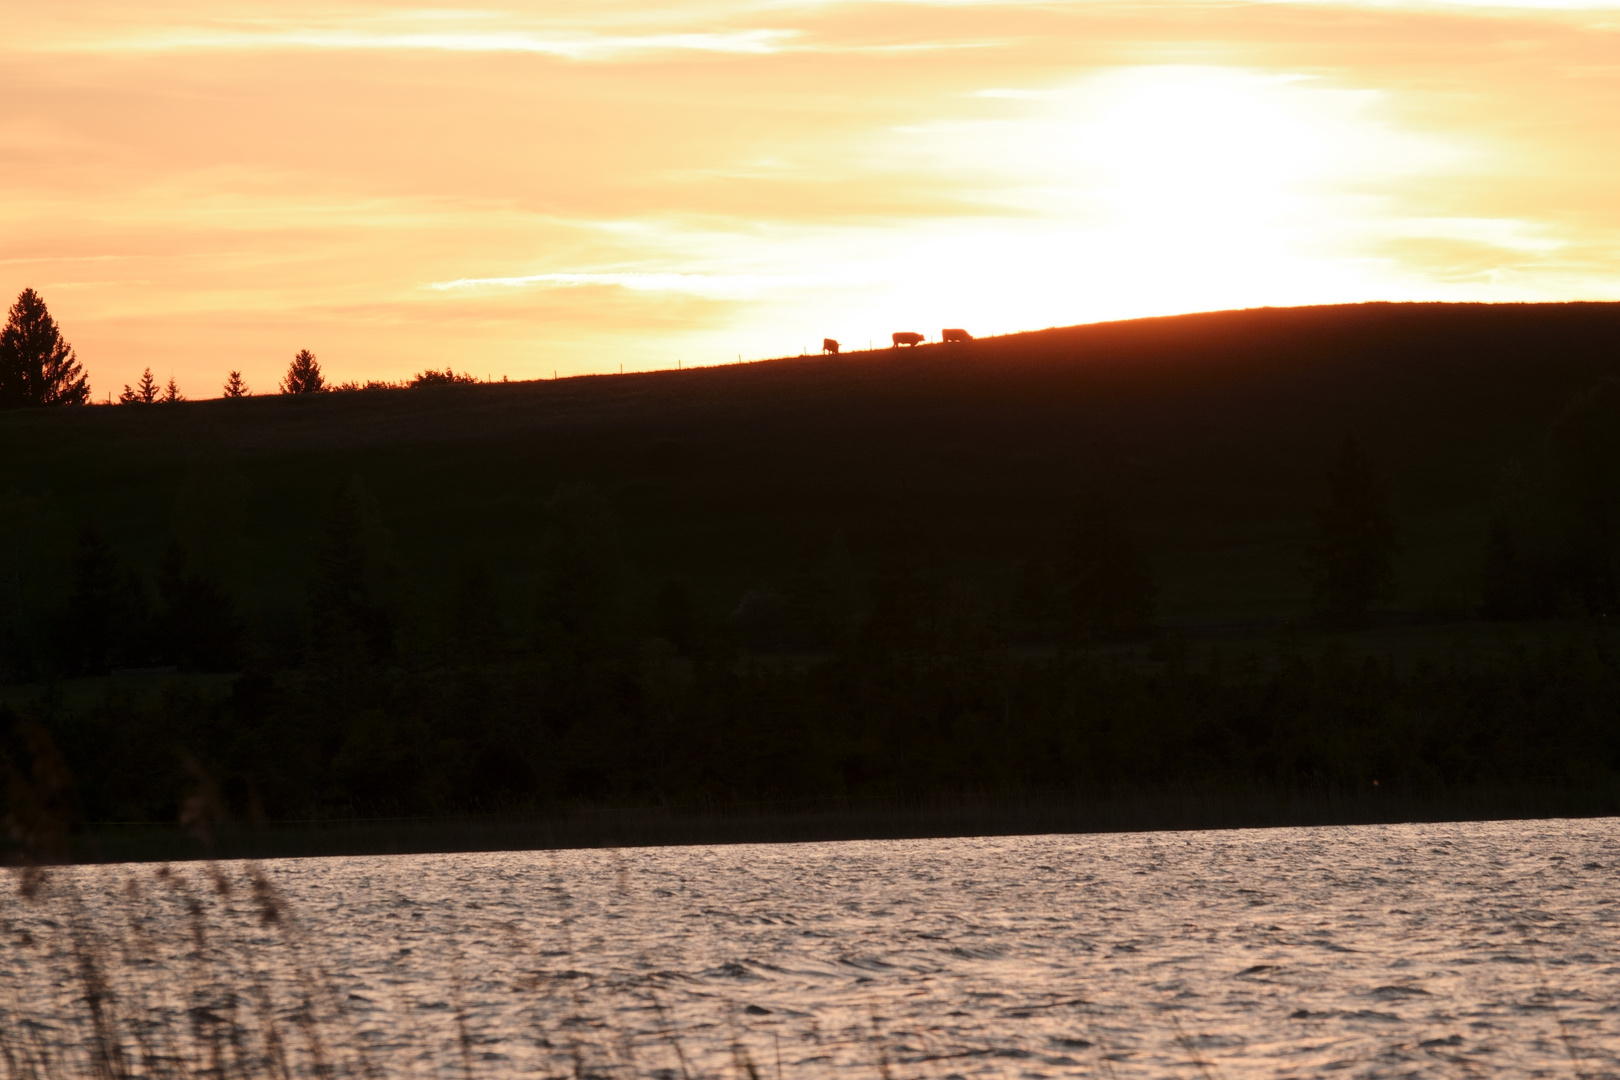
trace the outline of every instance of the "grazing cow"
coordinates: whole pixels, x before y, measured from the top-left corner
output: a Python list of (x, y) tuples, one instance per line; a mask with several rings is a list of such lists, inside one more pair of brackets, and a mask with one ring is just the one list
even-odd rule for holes
[(840, 350), (840, 345), (838, 341), (827, 337), (823, 342), (822, 349), (822, 353), (827, 354), (838, 355)]
[(964, 329), (956, 328), (942, 329), (941, 336), (941, 340), (946, 343), (963, 343), (973, 341), (973, 336)]
[(894, 349), (904, 344), (913, 347), (925, 341), (924, 335), (912, 332), (896, 332), (891, 335)]

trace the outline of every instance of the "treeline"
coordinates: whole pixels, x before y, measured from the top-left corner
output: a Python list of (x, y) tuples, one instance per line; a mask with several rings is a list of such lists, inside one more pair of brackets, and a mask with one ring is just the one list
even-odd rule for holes
[[(15, 408), (90, 404), (90, 388), (87, 374), (40, 295), (33, 288), (24, 289), (10, 309), (6, 323), (0, 329), (0, 408)], [(400, 382), (372, 380), (329, 384), (316, 357), (307, 348), (296, 353), (277, 389), (282, 395), (386, 389), (405, 389), (477, 383), (476, 377), (447, 368), (443, 372), (430, 368)], [(162, 388), (148, 367), (134, 385), (126, 384), (116, 400), (121, 405), (171, 404), (187, 400), (172, 375)], [(252, 395), (239, 370), (231, 370), (221, 390), (222, 398), (239, 398)]]
[[(1480, 610), (1488, 618), (1574, 617), (1538, 643), (1396, 662), (1305, 631), (1353, 629), (1376, 621), (1390, 589), (1400, 530), (1385, 484), (1353, 439), (1331, 461), (1312, 538), (1300, 555), (1314, 607), (1267, 647), (1192, 646), (1156, 626), (1154, 577), (1119, 497), (1103, 488), (1078, 494), (1070, 528), (1030, 555), (1009, 595), (995, 596), (953, 577), (927, 533), (896, 527), (860, 576), (840, 543), (777, 589), (746, 592), (730, 610), (705, 609), (679, 580), (640, 582), (621, 553), (612, 505), (589, 487), (561, 488), (550, 502), (532, 587), (516, 596), (476, 559), (465, 560), (442, 596), (422, 596), (390, 551), (363, 489), (352, 483), (332, 497), (308, 562), (305, 616), (296, 628), (254, 626), (223, 585), (173, 543), (149, 576), (124, 565), (94, 528), (79, 533), (65, 602), (50, 619), (8, 631), (6, 660), (13, 674), (47, 689), (0, 712), (11, 788), (26, 791), (38, 737), (49, 737), (76, 778), (80, 820), (171, 820), (201, 783), (240, 817), (373, 816), (598, 804), (719, 803), (824, 796), (1093, 792), (1184, 785), (1287, 789), (1448, 789), (1531, 784), (1620, 793), (1620, 650), (1606, 619), (1615, 596), (1613, 533), (1620, 515), (1620, 384), (1603, 384), (1570, 405), (1535, 462), (1512, 467), (1488, 537)], [(70, 703), (62, 679), (119, 672), (87, 703)], [(161, 678), (163, 668), (227, 678)]]
[[(408, 389), (473, 384), (480, 381), (470, 374), (456, 372), (448, 366), (444, 371), (429, 368), (403, 381), (369, 380), (364, 382), (350, 381), (334, 384), (328, 382), (315, 355), (305, 348), (295, 355), (276, 391), (284, 395), (299, 395), (370, 390)], [(148, 367), (134, 386), (126, 384), (117, 401), (123, 405), (171, 404), (186, 400), (173, 376), (162, 389)], [(239, 370), (231, 370), (219, 395), (226, 399), (252, 396), (252, 392)]]
[(875, 581), (872, 614), (839, 634), (824, 655), (740, 655), (727, 627), (694, 614), (677, 587), (659, 593), (659, 635), (624, 632), (599, 593), (554, 576), (540, 594), (530, 632), (522, 638), (492, 613), (487, 579), (471, 568), (433, 626), (407, 627), (387, 599), (340, 570), (345, 553), (330, 550), (329, 576), (314, 597), (308, 645), (296, 666), (245, 672), (218, 686), (174, 678), (144, 690), (115, 685), (77, 709), (52, 695), (4, 714), (12, 784), (27, 783), (30, 723), (47, 732), (77, 780), (76, 814), (91, 821), (174, 821), (187, 794), (207, 785), (239, 819), (424, 814), (580, 805), (717, 804), (831, 795), (1092, 794), (1183, 785), (1220, 789), (1437, 791), (1513, 785), (1557, 786), (1614, 795), (1620, 772), (1620, 650), (1612, 632), (1598, 626), (1543, 645), (1403, 663), (1329, 646), (1191, 650), (1171, 637), (1131, 647), (1010, 649), (985, 614), (915, 571)]

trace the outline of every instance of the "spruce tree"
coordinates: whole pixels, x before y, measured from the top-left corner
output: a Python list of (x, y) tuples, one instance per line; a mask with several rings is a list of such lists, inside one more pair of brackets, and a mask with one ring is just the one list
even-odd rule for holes
[(182, 394), (180, 393), (175, 379), (171, 376), (168, 382), (161, 400), (165, 403), (176, 403), (185, 400)]
[(86, 404), (89, 399), (88, 380), (72, 348), (63, 338), (43, 299), (32, 288), (26, 288), (17, 298), (0, 333), (0, 408)]
[(81, 528), (71, 562), (71, 587), (59, 625), (59, 653), (69, 675), (99, 675), (115, 667), (138, 664), (147, 658), (144, 651), (149, 644), (145, 593), (138, 578), (118, 560), (110, 545), (98, 529), (88, 524)]
[(159, 391), (150, 369), (146, 368), (141, 379), (133, 390), (127, 383), (119, 397), (119, 404), (152, 404), (159, 400)]
[(1066, 631), (1083, 641), (1118, 639), (1147, 636), (1153, 632), (1158, 592), (1146, 554), (1133, 531), (1128, 528), (1114, 499), (1101, 491), (1085, 492), (1058, 553), (1053, 576), (1052, 608)]
[(238, 398), (249, 396), (249, 392), (240, 371), (234, 370), (229, 373), (222, 392), (222, 396), (228, 398)]
[(302, 394), (319, 393), (325, 391), (326, 385), (317, 358), (305, 348), (296, 354), (280, 387), (282, 394)]
[(153, 636), (161, 658), (187, 671), (228, 671), (239, 665), (243, 627), (230, 597), (217, 582), (193, 566), (184, 549), (178, 542), (170, 541), (160, 561), (157, 576), (159, 606), (153, 626)]
[(1307, 549), (1306, 574), (1312, 585), (1312, 609), (1318, 619), (1328, 625), (1346, 629), (1365, 624), (1374, 605), (1389, 596), (1394, 586), (1393, 557), (1397, 549), (1397, 527), (1387, 490), (1353, 437), (1346, 437), (1328, 473), (1329, 502), (1317, 510), (1315, 533)]

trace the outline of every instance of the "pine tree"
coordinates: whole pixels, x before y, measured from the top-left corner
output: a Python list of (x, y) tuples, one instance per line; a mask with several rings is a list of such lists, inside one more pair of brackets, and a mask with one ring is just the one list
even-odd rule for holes
[(1133, 531), (1127, 527), (1114, 500), (1101, 492), (1086, 492), (1057, 557), (1053, 579), (1052, 606), (1061, 624), (1081, 640), (1102, 640), (1146, 636), (1153, 632), (1158, 592), (1147, 557)]
[(1346, 628), (1365, 624), (1373, 606), (1394, 591), (1393, 557), (1398, 546), (1397, 527), (1386, 488), (1352, 436), (1345, 439), (1328, 473), (1329, 503), (1317, 511), (1315, 534), (1307, 550), (1306, 574), (1312, 585), (1312, 609), (1319, 620), (1331, 626)]
[(133, 390), (127, 383), (119, 398), (119, 404), (152, 404), (159, 400), (159, 391), (149, 367), (143, 371), (142, 378)]
[(71, 563), (71, 586), (58, 628), (60, 656), (70, 674), (100, 674), (118, 666), (136, 664), (147, 658), (143, 652), (149, 642), (145, 593), (138, 578), (119, 561), (103, 535), (92, 525), (81, 527)]
[(308, 587), (315, 649), (330, 654), (346, 654), (347, 661), (363, 663), (388, 659), (394, 656), (400, 617), (393, 593), (398, 574), (383, 550), (386, 543), (369, 499), (357, 481), (338, 493), (330, 506), (316, 558), (315, 575)]
[(176, 403), (185, 400), (182, 394), (180, 393), (175, 379), (171, 376), (166, 386), (163, 396), (161, 400), (165, 403)]
[(280, 387), (282, 394), (307, 394), (324, 392), (326, 387), (319, 363), (314, 355), (305, 349), (296, 354)]
[(32, 288), (24, 289), (10, 309), (4, 328), (0, 332), (0, 407), (19, 407), (86, 404), (89, 399), (88, 380), (71, 346), (63, 339), (42, 298)]
[(249, 391), (239, 371), (233, 370), (229, 374), (223, 388), (223, 396), (227, 398), (238, 398), (249, 396)]
[(230, 597), (218, 583), (192, 565), (183, 546), (171, 540), (160, 561), (157, 576), (157, 590), (160, 603), (153, 626), (153, 635), (161, 658), (189, 671), (231, 671), (239, 662), (243, 628)]

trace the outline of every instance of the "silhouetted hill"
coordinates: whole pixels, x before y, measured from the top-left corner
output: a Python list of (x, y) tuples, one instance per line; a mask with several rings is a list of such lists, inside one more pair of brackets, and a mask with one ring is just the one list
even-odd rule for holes
[(1399, 607), (1472, 604), (1486, 518), (1498, 478), (1512, 459), (1530, 457), (1570, 397), (1620, 370), (1620, 304), (1483, 305), (1369, 304), (1212, 313), (1048, 330), (977, 341), (669, 372), (435, 389), (0, 414), (0, 491), (26, 503), (46, 562), (76, 522), (92, 518), (132, 561), (151, 563), (189, 501), (207, 503), (229, 488), (240, 520), (222, 525), (239, 584), (257, 605), (297, 607), (324, 498), (352, 475), (361, 477), (405, 567), (432, 593), (449, 559), (473, 548), (514, 588), (529, 581), (546, 502), (561, 485), (590, 484), (618, 514), (628, 566), (638, 578), (682, 577), (711, 608), (730, 610), (744, 590), (783, 585), (798, 565), (819, 562), (840, 535), (859, 577), (894, 530), (924, 536), (958, 577), (1005, 589), (1019, 562), (1061, 528), (1084, 485), (1111, 485), (1146, 540), (1167, 618), (1215, 619), (1297, 613), (1305, 595), (1299, 555), (1330, 454), (1353, 431), (1392, 482), (1403, 530)]
[[(1238, 821), (1254, 799), (1382, 820), (1381, 802), (1474, 816), (1537, 806), (1609, 812), (1620, 806), (1620, 637), (1620, 389), (1587, 392), (1620, 368), (1620, 305), (1372, 305), (1220, 313), (1043, 331), (952, 345), (617, 377), (0, 414), (0, 787), (35, 858), (63, 834), (44, 810), (80, 820), (154, 822), (219, 806), (240, 818), (298, 819), (614, 805), (758, 806), (760, 800), (1052, 798), (1146, 806), (1195, 791)], [(1312, 621), (1304, 565), (1349, 567)], [(1402, 537), (1393, 601), (1364, 616), (1387, 567), (1391, 515)], [(1488, 550), (1493, 616), (1518, 622), (1479, 622)], [(1315, 531), (1331, 462), (1340, 495)]]

